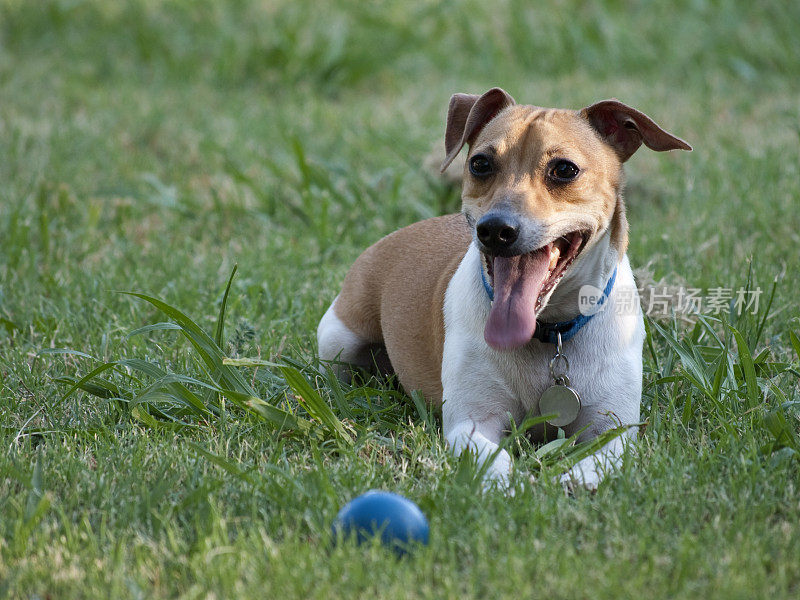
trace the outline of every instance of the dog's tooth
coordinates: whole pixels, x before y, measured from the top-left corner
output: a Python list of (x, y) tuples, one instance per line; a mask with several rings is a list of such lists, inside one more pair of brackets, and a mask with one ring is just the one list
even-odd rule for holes
[(560, 257), (560, 251), (558, 247), (554, 245), (551, 251), (550, 261), (549, 266), (549, 270), (554, 269)]

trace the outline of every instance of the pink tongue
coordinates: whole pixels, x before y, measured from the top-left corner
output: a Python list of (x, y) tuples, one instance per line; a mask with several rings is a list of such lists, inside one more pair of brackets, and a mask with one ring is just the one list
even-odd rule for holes
[(484, 333), (485, 340), (492, 347), (499, 350), (509, 350), (520, 347), (530, 341), (536, 328), (536, 317), (535, 308), (537, 300), (547, 278), (550, 254), (550, 245), (535, 252), (512, 257), (497, 257), (493, 258), (494, 298)]

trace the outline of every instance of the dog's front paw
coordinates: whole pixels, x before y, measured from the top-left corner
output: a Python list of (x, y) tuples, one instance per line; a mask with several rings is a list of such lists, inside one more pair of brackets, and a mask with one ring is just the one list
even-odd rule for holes
[(484, 490), (490, 489), (494, 487), (508, 491), (513, 495), (513, 491), (510, 487), (511, 458), (509, 454), (506, 450), (501, 450), (494, 458), (492, 462), (486, 465), (486, 470), (483, 477), (483, 486)]
[(582, 470), (577, 470), (577, 473), (574, 469), (564, 473), (560, 476), (559, 480), (566, 494), (570, 496), (574, 495), (580, 488), (593, 493), (597, 491), (601, 478), (597, 471), (593, 470), (587, 473)]

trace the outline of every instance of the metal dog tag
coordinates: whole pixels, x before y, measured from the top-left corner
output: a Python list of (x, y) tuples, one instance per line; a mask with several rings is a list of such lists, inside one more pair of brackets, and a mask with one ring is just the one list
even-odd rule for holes
[(558, 427), (562, 427), (571, 423), (576, 419), (581, 409), (581, 402), (579, 394), (570, 386), (570, 381), (567, 374), (569, 370), (569, 362), (563, 351), (561, 334), (559, 331), (556, 342), (556, 353), (549, 363), (550, 374), (554, 384), (544, 391), (539, 401), (539, 411), (541, 415), (555, 414), (556, 416), (547, 420), (547, 423)]
[(539, 401), (539, 406), (540, 414), (544, 415), (555, 414), (557, 416), (547, 420), (547, 423), (558, 427), (562, 427), (571, 423), (576, 419), (581, 408), (581, 401), (577, 392), (566, 384), (557, 383), (544, 391)]

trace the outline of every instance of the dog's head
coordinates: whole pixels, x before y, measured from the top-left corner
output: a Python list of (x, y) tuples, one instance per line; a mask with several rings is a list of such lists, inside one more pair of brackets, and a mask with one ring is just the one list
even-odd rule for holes
[(482, 95), (455, 94), (450, 101), (445, 139), (447, 156), (441, 168), (445, 170), (466, 143), (470, 149), (464, 168), (462, 202), (495, 297), (486, 332), (487, 341), (495, 348), (514, 348), (528, 342), (535, 328), (535, 318), (577, 257), (592, 247), (607, 231), (621, 258), (627, 245), (627, 227), (621, 197), (623, 182), (622, 164), (643, 144), (654, 150), (692, 149), (687, 143), (663, 130), (646, 115), (616, 100), (606, 100), (578, 111), (518, 105), (506, 91), (496, 87)]

